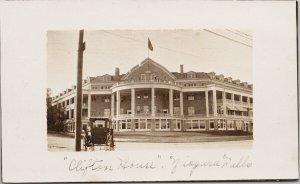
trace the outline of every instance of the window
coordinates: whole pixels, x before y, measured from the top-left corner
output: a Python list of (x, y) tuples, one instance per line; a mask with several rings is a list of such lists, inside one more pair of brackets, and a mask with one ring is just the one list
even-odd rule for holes
[(72, 109), (71, 112), (71, 118), (74, 118), (74, 109)]
[(144, 99), (148, 99), (149, 98), (148, 94), (144, 93), (143, 97)]
[(180, 95), (178, 94), (174, 94), (174, 100), (180, 100)]
[(167, 127), (166, 121), (167, 120), (163, 119), (161, 121), (161, 129), (166, 129)]
[(170, 129), (171, 120), (169, 119), (168, 118), (166, 126), (168, 128), (166, 129)]
[(199, 129), (199, 127), (198, 120), (193, 120), (192, 123), (192, 129)]
[(105, 98), (104, 101), (106, 103), (110, 102), (110, 99), (109, 98)]
[(166, 114), (168, 114), (168, 109), (163, 109), (163, 113)]
[(209, 129), (212, 130), (214, 130), (215, 126), (214, 122), (212, 121), (210, 121), (209, 125)]
[(174, 107), (174, 114), (180, 114), (180, 107)]
[(143, 106), (144, 111), (145, 113), (149, 113), (149, 106)]
[(187, 128), (188, 130), (192, 129), (191, 123), (192, 125), (191, 121), (186, 121)]
[(122, 121), (121, 125), (121, 129), (126, 129), (126, 122)]
[(151, 74), (150, 77), (151, 80), (157, 79), (156, 78), (155, 74)]
[(194, 115), (195, 113), (194, 107), (188, 107), (188, 115)]
[(205, 122), (204, 121), (200, 121), (200, 130), (205, 130), (206, 126), (205, 127)]
[(131, 129), (131, 119), (127, 119), (127, 129)]
[(135, 129), (139, 129), (139, 120), (137, 119), (135, 119)]
[(195, 78), (196, 76), (197, 75), (193, 72), (189, 72), (187, 75), (187, 78)]
[(159, 129), (160, 127), (160, 120), (159, 119), (155, 119), (155, 129)]
[(140, 129), (146, 129), (146, 119), (140, 119)]
[(177, 120), (176, 127), (177, 130), (180, 130), (181, 128), (181, 124), (180, 120)]
[(141, 74), (141, 80), (146, 80), (146, 75), (145, 74)]
[(188, 100), (194, 100), (194, 95), (188, 95)]
[(138, 114), (139, 112), (140, 114), (141, 108), (140, 106), (136, 106), (136, 110)]
[(104, 116), (110, 116), (110, 109), (104, 109)]
[(132, 114), (131, 110), (127, 110), (127, 114)]
[(151, 119), (147, 119), (147, 129), (151, 129)]

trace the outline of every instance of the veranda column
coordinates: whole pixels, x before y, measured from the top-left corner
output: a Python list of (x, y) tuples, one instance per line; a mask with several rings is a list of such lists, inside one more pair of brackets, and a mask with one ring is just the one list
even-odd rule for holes
[[(234, 94), (232, 92), (231, 96), (232, 104), (233, 109), (234, 109), (235, 109), (234, 106)], [(233, 111), (233, 117), (235, 117), (235, 110), (234, 110)], [(236, 127), (236, 123), (234, 123), (235, 125)]]
[(208, 90), (205, 91), (205, 96), (206, 110), (206, 116), (209, 117), (209, 110), (208, 97)]
[[(69, 101), (69, 117), (67, 118), (71, 119), (72, 118), (71, 115), (71, 109), (72, 111), (71, 104), (71, 99), (73, 98), (70, 98)], [(249, 103), (249, 105), (250, 105), (250, 104)]]
[(117, 91), (117, 103), (116, 116), (119, 117), (120, 113), (120, 91)]
[(217, 100), (216, 93), (216, 89), (213, 89), (213, 111), (215, 118), (217, 115)]
[(184, 92), (180, 91), (180, 115), (183, 116), (183, 93)]
[(227, 113), (226, 106), (226, 93), (224, 89), (222, 96), (223, 98), (223, 113), (225, 117)]
[[(226, 105), (226, 95), (225, 88), (222, 95), (223, 99), (223, 114), (226, 118), (227, 112)], [(224, 119), (225, 123), (225, 127), (226, 131), (228, 128), (227, 124), (227, 122), (228, 124), (227, 119)]]
[(171, 89), (169, 89), (169, 112), (170, 116), (173, 116), (173, 90)]
[(71, 115), (72, 109), (70, 107), (69, 112), (69, 117), (67, 118), (71, 119), (72, 118)]
[(76, 123), (77, 119), (76, 116), (77, 112), (77, 107), (76, 109), (77, 103), (77, 96), (75, 96), (74, 99), (74, 119)]
[(113, 92), (111, 95), (111, 117), (115, 117), (114, 116), (115, 106), (114, 108), (115, 96)]
[(134, 116), (135, 114), (135, 90), (133, 87), (131, 90), (131, 116)]
[(92, 117), (91, 116), (91, 95), (89, 92), (88, 97), (88, 118)]
[(251, 107), (250, 102), (250, 97), (247, 97), (247, 105), (249, 109)]
[(244, 105), (241, 103), (243, 103), (242, 100), (242, 95), (240, 95), (240, 106)]
[[(217, 117), (217, 99), (216, 94), (216, 90), (214, 87), (213, 92), (213, 111), (214, 117)], [(218, 121), (216, 118), (215, 122), (215, 126), (214, 129), (217, 130), (218, 130)]]
[(155, 116), (155, 89), (153, 86), (151, 89), (151, 116)]

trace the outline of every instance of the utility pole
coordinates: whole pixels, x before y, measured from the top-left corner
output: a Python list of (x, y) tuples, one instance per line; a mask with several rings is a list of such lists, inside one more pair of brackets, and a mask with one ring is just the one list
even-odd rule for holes
[(82, 79), (83, 61), (83, 53), (85, 49), (85, 42), (83, 42), (84, 30), (80, 30), (79, 37), (78, 54), (77, 73), (77, 90), (76, 97), (77, 95), (76, 116), (76, 124), (75, 143), (75, 150), (77, 151), (81, 151), (81, 138), (82, 126), (81, 118), (82, 110)]

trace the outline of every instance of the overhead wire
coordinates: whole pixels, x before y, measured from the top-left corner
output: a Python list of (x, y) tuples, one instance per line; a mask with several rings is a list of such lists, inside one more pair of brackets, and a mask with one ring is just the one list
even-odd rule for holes
[(247, 44), (233, 39), (223, 35), (210, 30), (204, 29), (204, 31), (206, 31), (210, 33), (214, 34), (220, 37), (223, 37), (224, 38), (232, 41), (246, 46), (252, 48), (252, 45), (249, 45)]

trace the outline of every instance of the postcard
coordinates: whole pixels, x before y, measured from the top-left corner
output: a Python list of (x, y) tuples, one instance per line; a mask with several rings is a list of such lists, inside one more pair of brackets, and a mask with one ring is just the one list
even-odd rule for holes
[(297, 26), (296, 11), (297, 5), (295, 1), (236, 2), (192, 1), (139, 1), (128, 0), (124, 1), (51, 1), (1, 2), (1, 45), (2, 165), (4, 182), (89, 182), (214, 181), (298, 179), (298, 110), (297, 77)]

